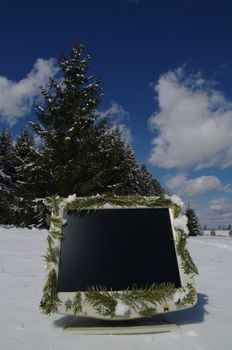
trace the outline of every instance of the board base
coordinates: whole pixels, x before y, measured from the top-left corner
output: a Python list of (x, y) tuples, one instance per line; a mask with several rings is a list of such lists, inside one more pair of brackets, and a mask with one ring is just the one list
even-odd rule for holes
[(170, 332), (177, 329), (177, 325), (168, 323), (163, 317), (143, 318), (141, 319), (113, 321), (87, 318), (79, 317), (73, 317), (69, 323), (65, 326), (64, 331), (67, 332), (71, 332), (77, 334), (99, 335), (124, 334), (148, 334)]

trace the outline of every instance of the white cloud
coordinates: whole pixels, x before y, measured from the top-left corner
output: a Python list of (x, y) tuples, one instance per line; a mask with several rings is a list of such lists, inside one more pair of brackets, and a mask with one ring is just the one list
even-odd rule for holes
[(46, 86), (50, 77), (54, 76), (58, 70), (56, 65), (56, 61), (52, 58), (47, 60), (39, 58), (36, 61), (31, 71), (27, 75), (26, 77), (19, 81), (12, 81), (3, 76), (0, 76), (0, 120), (6, 122), (11, 125), (14, 125), (18, 120), (20, 118), (30, 113), (32, 107), (34, 102), (35, 97), (39, 95), (41, 86)]
[(111, 103), (111, 107), (110, 107), (106, 110), (99, 112), (98, 113), (103, 117), (109, 113), (110, 117), (109, 121), (112, 127), (113, 128), (114, 128), (118, 127), (120, 130), (124, 139), (126, 140), (126, 142), (130, 143), (134, 140), (132, 136), (131, 131), (125, 123), (126, 122), (130, 119), (130, 113), (123, 108), (124, 107), (120, 105), (113, 101)]
[(232, 224), (232, 199), (228, 198), (220, 197), (222, 198), (217, 198), (211, 201), (208, 210), (202, 216), (202, 222), (204, 222), (208, 224), (212, 227), (212, 226), (216, 227), (219, 225), (227, 225)]
[(110, 106), (107, 110), (100, 112), (102, 116), (107, 115), (105, 114), (110, 114), (110, 117), (111, 121), (117, 122), (121, 122), (122, 121), (126, 118), (130, 119), (130, 113), (124, 109), (121, 105), (118, 104), (114, 101), (111, 102), (111, 108)]
[(166, 186), (172, 191), (180, 195), (189, 197), (198, 196), (211, 192), (215, 191), (230, 192), (232, 191), (230, 184), (224, 186), (219, 179), (215, 176), (200, 176), (189, 180), (185, 174), (177, 174), (176, 176), (170, 177), (166, 180)]
[(150, 127), (157, 132), (157, 136), (153, 140), (153, 144), (149, 160), (154, 165), (168, 169), (173, 168), (185, 169), (194, 168), (195, 170), (217, 166), (224, 168), (228, 167), (232, 165), (232, 139), (231, 135), (232, 125), (232, 102), (227, 100), (220, 92), (215, 89), (213, 84), (204, 80), (200, 74), (192, 75), (187, 78), (183, 66), (174, 71), (170, 71), (160, 77), (157, 83), (154, 87), (159, 110), (152, 115), (149, 120)]

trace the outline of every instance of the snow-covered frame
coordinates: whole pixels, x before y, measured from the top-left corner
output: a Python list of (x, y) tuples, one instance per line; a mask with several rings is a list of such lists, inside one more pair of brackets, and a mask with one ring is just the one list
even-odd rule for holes
[[(50, 220), (50, 228), (48, 238), (48, 248), (45, 256), (46, 266), (46, 281), (43, 291), (43, 296), (40, 305), (42, 312), (49, 314), (56, 312), (62, 314), (66, 314), (108, 319), (126, 319), (142, 317), (191, 307), (197, 302), (197, 296), (193, 278), (198, 272), (196, 267), (191, 258), (186, 245), (187, 221), (185, 216), (181, 214), (181, 209), (182, 201), (176, 196), (149, 197), (135, 196), (103, 196), (87, 197), (77, 198), (74, 194), (65, 199), (59, 197), (53, 198), (52, 209), (52, 214)], [(113, 291), (107, 291), (100, 286), (92, 288), (85, 292), (78, 291), (69, 293), (65, 292), (57, 292), (57, 279), (59, 271), (59, 259), (62, 234), (62, 228), (65, 223), (63, 217), (64, 210), (73, 210), (115, 208), (144, 208), (142, 207), (155, 208), (169, 208), (173, 234), (181, 283), (181, 288), (176, 289), (173, 284), (169, 283), (154, 284), (148, 288), (135, 290)]]

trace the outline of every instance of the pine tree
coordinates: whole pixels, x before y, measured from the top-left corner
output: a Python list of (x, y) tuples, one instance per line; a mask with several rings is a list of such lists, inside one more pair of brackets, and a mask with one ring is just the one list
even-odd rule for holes
[(15, 148), (17, 159), (17, 163), (18, 181), (22, 186), (21, 185), (22, 189), (21, 192), (24, 191), (28, 194), (27, 186), (29, 186), (30, 180), (30, 176), (32, 171), (31, 169), (33, 166), (35, 161), (36, 155), (36, 153), (33, 136), (27, 127), (23, 129), (22, 130), (16, 139)]
[[(96, 110), (102, 96), (102, 89), (100, 80), (89, 75), (89, 67), (90, 55), (85, 55), (83, 44), (77, 44), (72, 49), (69, 57), (63, 57), (57, 62), (60, 69), (60, 76), (58, 82), (51, 78), (49, 88), (41, 90), (44, 101), (43, 105), (37, 105), (36, 110), (38, 121), (30, 124), (42, 140), (42, 146), (36, 157), (35, 167), (33, 165), (32, 183), (36, 185), (36, 190), (32, 191), (36, 197), (44, 197), (56, 194), (66, 196), (72, 193), (82, 196), (95, 195), (99, 193), (113, 192), (117, 194), (147, 194), (150, 190), (144, 191), (144, 173), (136, 159), (132, 148), (124, 140), (118, 128), (113, 129), (109, 126), (107, 117), (103, 118), (98, 115)], [(155, 179), (151, 186), (155, 188)]]
[(27, 127), (21, 131), (16, 140), (15, 147), (16, 156), (17, 160), (17, 182), (18, 186), (17, 193), (18, 199), (17, 203), (16, 220), (16, 224), (22, 226), (30, 227), (34, 225), (39, 226), (40, 219), (40, 214), (41, 206), (44, 211), (46, 206), (43, 206), (41, 201), (36, 198), (35, 184), (33, 181), (33, 175), (35, 162), (37, 158), (38, 152), (35, 148), (34, 140), (33, 136)]
[(186, 211), (187, 221), (187, 226), (189, 231), (189, 235), (191, 236), (195, 236), (200, 235), (202, 234), (199, 223), (198, 218), (196, 214), (194, 209), (189, 205)]
[(15, 220), (16, 195), (17, 185), (17, 180), (16, 161), (15, 150), (12, 142), (12, 138), (11, 134), (9, 130), (3, 130), (0, 134), (0, 224), (14, 224)]
[(142, 179), (142, 195), (151, 196), (160, 196), (164, 194), (165, 192), (158, 181), (154, 178), (147, 168), (145, 164), (144, 163), (141, 167)]
[(105, 174), (107, 174), (105, 184), (105, 192), (109, 191), (119, 195), (124, 195), (141, 194), (142, 180), (141, 168), (135, 156), (131, 146), (125, 141), (122, 135), (120, 128), (117, 127), (110, 130), (108, 134), (108, 147), (106, 142), (105, 145), (105, 149), (107, 153), (105, 157), (106, 163), (104, 167), (106, 170)]
[(99, 150), (98, 138), (104, 135), (104, 119), (99, 120), (96, 109), (101, 99), (102, 93), (101, 82), (88, 74), (90, 56), (84, 54), (84, 47), (81, 43), (73, 47), (69, 58), (61, 57), (58, 63), (60, 69), (61, 79), (60, 84), (51, 78), (48, 90), (42, 89), (42, 95), (44, 99), (44, 106), (36, 106), (36, 111), (39, 122), (31, 123), (32, 127), (43, 140), (43, 144), (40, 157), (38, 157), (36, 170), (38, 187), (43, 195), (59, 194), (65, 196), (71, 193), (86, 195), (93, 193), (95, 190), (90, 184), (91, 179), (93, 179), (93, 171), (95, 178), (100, 177), (101, 169), (96, 168), (94, 158)]

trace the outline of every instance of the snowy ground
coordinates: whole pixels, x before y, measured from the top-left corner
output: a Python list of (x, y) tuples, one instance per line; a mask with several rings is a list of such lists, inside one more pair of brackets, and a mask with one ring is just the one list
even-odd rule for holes
[(188, 244), (192, 255), (199, 269), (200, 275), (196, 279), (198, 295), (198, 304), (191, 309), (168, 315), (168, 319), (177, 324), (178, 328), (169, 333), (142, 335), (79, 335), (67, 333), (62, 329), (68, 319), (58, 315), (50, 317), (42, 315), (38, 309), (43, 283), (43, 256), (46, 245), (47, 231), (0, 228), (0, 350), (37, 350), (92, 349), (96, 350), (113, 349), (135, 350), (139, 349), (182, 350), (190, 349), (203, 350), (208, 349), (232, 350), (232, 344), (232, 261), (232, 238), (218, 236), (214, 237), (206, 236), (188, 239)]
[[(230, 230), (214, 230), (217, 237), (218, 236), (228, 237), (229, 235)], [(211, 234), (211, 230), (205, 230), (204, 229), (203, 234), (207, 236), (207, 235), (211, 235), (210, 232)]]

